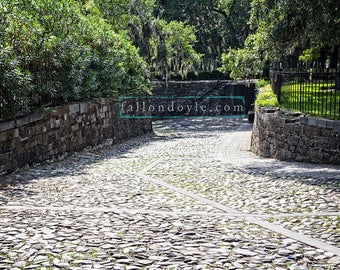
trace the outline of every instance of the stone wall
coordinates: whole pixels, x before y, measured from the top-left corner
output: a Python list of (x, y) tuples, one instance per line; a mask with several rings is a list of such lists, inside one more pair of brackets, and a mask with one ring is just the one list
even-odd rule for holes
[(150, 120), (144, 119), (123, 119), (119, 118), (119, 104), (115, 101), (105, 99), (101, 99), (96, 102), (87, 102), (57, 107), (43, 113), (38, 113), (26, 116), (12, 121), (4, 122), (0, 122), (0, 175), (12, 171), (17, 168), (25, 165), (50, 159), (61, 155), (65, 153), (72, 153), (80, 150), (87, 146), (95, 145), (111, 138), (114, 144), (152, 131), (152, 125)]
[(255, 81), (246, 80), (248, 81), (240, 80), (241, 81), (222, 80), (206, 80), (202, 81), (170, 81), (169, 82), (159, 81), (155, 82), (155, 88), (152, 95), (159, 96), (225, 96), (243, 96), (245, 99), (245, 113), (252, 109), (255, 99)]
[(281, 160), (317, 163), (340, 164), (340, 121), (335, 121), (306, 116), (299, 113), (290, 113), (284, 111), (260, 108), (256, 110), (252, 136), (251, 148), (254, 153), (261, 156), (275, 158)]

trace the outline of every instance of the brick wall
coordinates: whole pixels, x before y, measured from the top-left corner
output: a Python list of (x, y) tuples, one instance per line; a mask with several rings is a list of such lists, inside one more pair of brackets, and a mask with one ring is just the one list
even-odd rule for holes
[(251, 148), (254, 153), (261, 156), (275, 158), (280, 160), (309, 162), (316, 163), (340, 164), (340, 121), (335, 121), (311, 117), (307, 117), (302, 114), (262, 108), (256, 110), (252, 136), (252, 143)]
[(83, 149), (84, 147), (98, 144), (108, 139), (112, 139), (114, 144), (152, 131), (152, 125), (150, 120), (144, 119), (119, 119), (119, 106), (117, 102), (107, 99), (101, 99), (96, 102), (87, 102), (68, 105), (53, 108), (46, 112), (33, 114), (11, 121), (0, 123), (0, 175), (12, 171), (16, 168), (21, 167), (25, 165), (50, 159), (66, 153), (71, 153)]

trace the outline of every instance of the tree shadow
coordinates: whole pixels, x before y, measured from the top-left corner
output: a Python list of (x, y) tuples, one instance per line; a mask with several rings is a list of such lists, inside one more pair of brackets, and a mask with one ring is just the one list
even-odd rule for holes
[[(8, 198), (18, 198), (37, 195), (39, 191), (27, 189), (27, 185), (40, 179), (46, 180), (50, 181), (51, 185), (56, 184), (53, 179), (60, 177), (69, 177), (83, 175), (88, 175), (87, 168), (103, 161), (113, 159), (129, 159), (134, 151), (147, 146), (153, 143), (172, 140), (184, 140), (189, 137), (194, 139), (216, 137), (216, 133), (224, 134), (227, 132), (250, 131), (253, 125), (246, 123), (246, 119), (208, 118), (190, 119), (179, 119), (163, 120), (153, 121), (154, 132), (134, 139), (130, 139), (120, 144), (112, 145), (112, 141), (108, 140), (100, 145), (90, 147), (66, 157), (58, 161), (49, 161), (39, 164), (35, 164), (30, 167), (20, 169), (10, 174), (1, 176), (0, 181), (0, 205)], [(340, 166), (311, 164), (292, 162), (287, 162), (270, 159), (256, 157), (250, 153), (243, 153), (238, 161), (235, 157), (233, 162), (226, 161), (227, 166), (233, 167), (242, 173), (259, 177), (264, 176), (268, 177), (273, 181), (300, 181), (306, 184), (315, 185), (324, 185), (330, 188), (335, 188), (338, 193), (340, 186)]]
[[(235, 130), (239, 128), (239, 123), (245, 123), (246, 121), (245, 119), (219, 118), (208, 117), (204, 118), (185, 118), (160, 120), (154, 121), (153, 125), (155, 129), (159, 132), (174, 131), (183, 133), (187, 134), (191, 132), (194, 137), (197, 134), (201, 135), (201, 133), (212, 132), (222, 133), (227, 131), (229, 132)], [(242, 125), (241, 127), (245, 130), (251, 130), (252, 125)]]
[(291, 181), (300, 182), (304, 184), (322, 186), (332, 189), (335, 189), (336, 192), (340, 192), (340, 165), (319, 164), (296, 162), (280, 161), (268, 158), (254, 157), (257, 161), (255, 162), (250, 160), (242, 162), (237, 166), (238, 170), (242, 173), (258, 177), (262, 177), (264, 176), (270, 179), (270, 181)]
[[(180, 140), (188, 137), (188, 129), (197, 138), (203, 138), (213, 136), (214, 132), (222, 127), (222, 122), (218, 124), (219, 121), (213, 121), (216, 125), (210, 125), (209, 130), (212, 131), (211, 134), (204, 133), (204, 120), (194, 121), (192, 123), (188, 120), (177, 120), (158, 121), (154, 121), (155, 131), (140, 137), (129, 139), (118, 144), (112, 145), (112, 140), (108, 140), (99, 145), (88, 147), (78, 152), (73, 153), (69, 155), (67, 153), (62, 157), (24, 167), (17, 170), (9, 174), (0, 176), (0, 206), (7, 200), (5, 199), (13, 198), (17, 199), (36, 195), (40, 192), (27, 187), (34, 181), (44, 180), (48, 179), (51, 185), (57, 184), (54, 180), (55, 178), (88, 175), (86, 169), (90, 166), (112, 159), (128, 159), (130, 154), (139, 149), (147, 146), (158, 141)], [(230, 121), (229, 126), (235, 126)]]

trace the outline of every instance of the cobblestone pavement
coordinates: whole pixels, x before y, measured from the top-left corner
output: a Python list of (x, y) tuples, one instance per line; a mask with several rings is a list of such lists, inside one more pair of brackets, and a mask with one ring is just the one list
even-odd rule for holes
[(340, 269), (340, 220), (339, 201), (340, 167), (282, 162), (255, 157), (248, 151), (251, 131), (251, 126), (243, 121), (224, 119), (160, 120), (153, 125), (156, 132), (114, 147), (108, 143), (85, 150), (61, 161), (32, 166), (1, 177), (0, 186), (0, 269), (261, 269)]

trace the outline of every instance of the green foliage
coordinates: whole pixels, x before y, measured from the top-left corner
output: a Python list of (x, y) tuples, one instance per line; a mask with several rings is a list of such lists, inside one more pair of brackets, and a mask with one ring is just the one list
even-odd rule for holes
[(88, 4), (90, 10), (92, 9), (98, 12), (98, 9), (101, 15), (111, 26), (115, 31), (119, 32), (124, 31), (135, 46), (139, 49), (139, 53), (145, 60), (149, 61), (149, 38), (151, 37), (153, 21), (156, 19), (152, 15), (154, 8), (154, 4), (155, 0), (138, 0), (140, 1), (132, 0), (88, 0), (92, 4)]
[[(336, 68), (338, 61), (340, 42), (340, 23), (339, 16), (340, 6), (331, 0), (320, 1), (316, 0), (297, 1), (293, 0), (282, 1), (276, 0), (252, 0), (249, 20), (250, 32), (245, 40), (244, 46), (237, 51), (230, 51), (229, 56), (224, 56), (223, 66), (224, 70), (231, 70), (235, 78), (241, 77), (256, 76), (260, 68), (258, 64), (262, 65), (269, 60), (273, 62), (288, 59), (285, 67), (286, 69), (289, 62), (289, 67), (296, 67), (299, 60), (307, 63), (318, 59), (323, 66), (327, 57), (330, 59), (330, 68)], [(256, 59), (256, 63), (248, 68), (239, 68), (239, 62), (243, 61), (248, 62)], [(233, 60), (231, 53), (238, 55)], [(229, 64), (232, 60), (233, 65)]]
[(252, 78), (256, 76), (261, 74), (262, 70), (262, 63), (256, 52), (248, 48), (244, 48), (242, 49), (230, 49), (228, 54), (222, 54), (222, 63), (223, 67), (220, 70), (223, 72), (230, 72), (230, 77), (236, 79), (248, 78)]
[(299, 55), (299, 60), (303, 62), (306, 62), (316, 60), (320, 57), (320, 54), (314, 49), (316, 48), (312, 48), (304, 50), (300, 56)]
[(151, 90), (151, 86), (147, 65), (139, 55), (137, 50), (126, 37), (125, 33), (118, 33), (112, 30), (112, 27), (101, 18), (99, 13), (92, 10), (88, 13), (88, 5), (84, 8), (79, 1), (71, 0), (50, 0), (24, 1), (20, 2), (8, 0), (0, 2), (0, 84), (1, 96), (0, 100), (1, 112), (1, 118), (12, 118), (16, 115), (32, 111), (35, 107), (53, 105), (80, 100), (84, 100), (99, 97), (112, 97), (122, 93), (145, 93)]
[(263, 48), (266, 41), (266, 35), (263, 33), (256, 33), (248, 36), (246, 40), (243, 48), (233, 49), (229, 49), (228, 53), (222, 55), (222, 68), (219, 69), (224, 72), (230, 72), (230, 77), (235, 79), (248, 78), (246, 79), (258, 77), (262, 75), (264, 65), (268, 58), (265, 53)]
[(268, 85), (269, 83), (268, 81), (264, 79), (260, 79), (259, 81), (258, 79), (255, 85), (255, 88), (258, 89), (263, 88), (263, 87)]
[(263, 62), (260, 56), (260, 46), (261, 40), (255, 35), (250, 35), (245, 42), (245, 46), (243, 48), (235, 49), (229, 49), (228, 53), (222, 55), (222, 67), (220, 70), (224, 72), (230, 72), (230, 77), (235, 79), (248, 78), (253, 78), (261, 74), (263, 66)]
[(275, 94), (272, 90), (269, 84), (260, 89), (255, 102), (257, 106), (262, 107), (278, 107), (279, 105), (279, 103)]
[(196, 28), (183, 22), (173, 21), (168, 22), (162, 19), (153, 17), (153, 13), (155, 4), (154, 0), (133, 1), (127, 0), (114, 0), (114, 6), (111, 0), (97, 1), (96, 3), (104, 17), (112, 26), (114, 29), (127, 32), (134, 45), (139, 49), (140, 55), (148, 62), (154, 74), (154, 76), (169, 79), (171, 75), (180, 76), (185, 79), (188, 72), (193, 71), (195, 66), (199, 64), (201, 56), (193, 49), (197, 41), (195, 34)]
[(195, 27), (186, 25), (182, 22), (172, 21), (166, 25), (164, 30), (167, 37), (165, 42), (168, 55), (168, 64), (173, 72), (180, 74), (183, 80), (185, 78), (189, 70), (192, 70), (195, 64), (199, 64), (201, 57), (201, 55), (194, 50), (193, 46), (196, 42)]
[(235, 48), (242, 46), (249, 32), (248, 20), (251, 0), (167, 0), (169, 1), (156, 0), (155, 15), (167, 21), (181, 21), (193, 26), (196, 28), (197, 43), (195, 44), (194, 48), (198, 53), (203, 54), (201, 65), (201, 70), (215, 70), (220, 64), (220, 59), (221, 55), (228, 47)]
[(154, 9), (155, 4), (155, 0), (91, 0), (87, 0), (87, 6), (89, 10), (96, 10), (97, 13), (99, 9), (99, 12), (116, 31), (125, 30), (130, 32), (130, 34), (134, 35), (133, 30), (138, 32), (152, 20), (153, 18), (152, 14)]
[(183, 22), (172, 21), (169, 23), (163, 20), (157, 20), (156, 23), (157, 34), (153, 35), (150, 39), (150, 44), (151, 50), (150, 54), (152, 66), (157, 73), (168, 79), (172, 72), (172, 75), (180, 75), (184, 79), (187, 75), (188, 71), (192, 70), (194, 66), (199, 64), (201, 56), (192, 48), (196, 41), (195, 31), (194, 27), (185, 25)]

